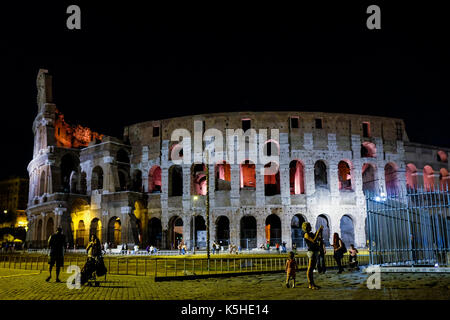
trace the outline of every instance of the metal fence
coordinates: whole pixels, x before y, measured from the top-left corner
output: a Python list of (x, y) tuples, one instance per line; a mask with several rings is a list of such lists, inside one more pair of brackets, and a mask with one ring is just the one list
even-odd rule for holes
[(367, 214), (367, 234), (369, 242), (370, 258), (370, 264), (398, 264), (402, 265), (427, 264), (448, 264), (448, 259), (450, 240), (450, 219), (449, 202), (450, 198), (448, 186), (438, 186), (425, 189), (420, 187), (413, 189), (399, 190), (392, 194), (387, 195), (381, 194), (366, 194)]
[[(194, 258), (175, 257), (171, 258), (129, 257), (111, 257), (105, 256), (104, 261), (109, 274), (114, 275), (125, 275), (148, 276), (154, 277), (155, 280), (167, 280), (179, 278), (190, 278), (229, 274), (227, 275), (232, 275), (252, 273), (277, 272), (284, 272), (287, 256), (269, 257), (213, 257), (209, 261), (205, 258)], [(0, 268), (35, 270), (39, 270), (44, 271), (48, 270), (48, 256), (44, 255), (10, 254), (0, 255)], [(70, 265), (76, 265), (82, 268), (86, 262), (86, 256), (66, 256), (64, 260), (64, 267), (66, 268)], [(300, 269), (307, 267), (308, 259), (306, 256), (297, 256), (296, 259)], [(336, 267), (336, 262), (332, 255), (326, 255), (326, 263), (327, 267)], [(369, 263), (369, 255), (359, 255), (358, 260), (360, 265), (365, 265)], [(343, 265), (348, 264), (348, 255), (345, 255), (342, 261)]]

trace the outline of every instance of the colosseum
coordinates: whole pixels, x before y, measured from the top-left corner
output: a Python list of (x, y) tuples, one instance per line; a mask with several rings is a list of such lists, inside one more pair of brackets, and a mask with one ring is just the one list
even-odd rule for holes
[[(87, 127), (70, 125), (52, 101), (52, 77), (46, 70), (40, 70), (37, 77), (38, 97), (38, 113), (33, 124), (34, 140), (33, 158), (28, 166), (30, 181), (28, 209), (29, 231), (26, 239), (31, 247), (41, 248), (58, 225), (62, 227), (70, 246), (81, 248), (86, 245), (90, 234), (96, 233), (103, 243), (108, 242), (113, 246), (124, 243), (144, 247), (151, 244), (161, 249), (173, 249), (182, 241), (189, 247), (205, 247), (206, 213), (206, 196), (208, 192), (211, 239), (225, 246), (231, 243), (246, 248), (254, 248), (269, 241), (271, 245), (285, 242), (288, 248), (303, 246), (301, 227), (302, 221), (309, 221), (314, 226), (325, 225), (325, 238), (329, 245), (333, 232), (338, 232), (347, 244), (353, 243), (358, 247), (366, 247), (366, 207), (365, 196), (366, 192), (391, 193), (400, 188), (420, 186), (428, 188), (449, 183), (448, 149), (409, 142), (403, 120), (376, 116), (297, 111), (281, 112), (244, 112), (203, 114), (142, 122), (125, 127), (122, 139), (95, 133)], [(269, 164), (251, 148), (238, 148), (233, 135), (226, 142), (222, 152), (216, 152), (214, 161), (203, 162), (194, 143), (196, 131), (205, 134), (214, 129), (215, 136), (229, 137), (227, 132), (255, 132), (257, 150), (278, 159), (276, 172), (264, 173)], [(211, 146), (206, 139), (199, 142), (202, 147)], [(172, 141), (177, 128), (182, 134)], [(250, 145), (247, 139), (243, 146)]]

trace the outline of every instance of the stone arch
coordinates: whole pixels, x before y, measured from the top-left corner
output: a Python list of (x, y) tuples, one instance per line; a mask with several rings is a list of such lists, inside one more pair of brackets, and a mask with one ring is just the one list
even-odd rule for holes
[(72, 193), (78, 193), (78, 189), (77, 187), (78, 181), (79, 179), (78, 174), (76, 171), (72, 171), (70, 175), (69, 182), (70, 187), (69, 192)]
[(323, 188), (328, 188), (328, 178), (327, 167), (324, 161), (322, 160), (317, 160), (314, 166), (314, 177), (315, 187), (316, 189)]
[(279, 142), (273, 139), (269, 139), (264, 143), (263, 150), (264, 155), (269, 156), (279, 156), (280, 154), (280, 147)]
[(87, 177), (86, 172), (81, 172), (80, 179), (80, 194), (86, 195), (87, 193)]
[(162, 189), (161, 169), (159, 165), (155, 165), (150, 169), (149, 173), (148, 186), (148, 192), (151, 193), (161, 193)]
[(362, 188), (364, 193), (370, 192), (371, 193), (375, 193), (376, 189), (376, 170), (374, 165), (370, 163), (364, 163), (362, 169), (362, 181), (363, 185)]
[(178, 165), (174, 165), (169, 168), (169, 178), (168, 195), (171, 196), (181, 196), (183, 192), (183, 178), (182, 167)]
[(76, 231), (76, 244), (77, 248), (84, 248), (86, 244), (86, 234), (85, 225), (83, 220), (79, 220), (78, 223)]
[(128, 172), (122, 168), (118, 168), (119, 187), (119, 189), (118, 191), (126, 191), (128, 186)]
[(46, 172), (44, 169), (41, 173), (39, 183), (39, 196), (42, 196), (45, 192), (46, 194)]
[(363, 142), (361, 145), (361, 157), (364, 158), (376, 158), (376, 146), (374, 143), (370, 142)]
[(129, 155), (127, 151), (123, 149), (119, 149), (116, 154), (116, 161), (122, 163), (129, 164), (130, 162)]
[(229, 164), (225, 161), (219, 161), (215, 166), (215, 191), (226, 191), (231, 190), (231, 169), (230, 164)]
[(222, 246), (227, 246), (229, 245), (230, 237), (230, 222), (228, 217), (223, 215), (219, 216), (216, 220), (216, 242)]
[(73, 174), (73, 172), (78, 172), (79, 162), (78, 158), (72, 154), (70, 153), (66, 153), (65, 155), (61, 157), (60, 165), (61, 189), (62, 192), (67, 193), (71, 192), (71, 179), (70, 179)]
[(351, 161), (347, 160), (341, 160), (338, 164), (338, 174), (339, 190), (351, 190), (353, 189), (352, 184), (352, 165)]
[(271, 196), (280, 194), (280, 177), (279, 166), (276, 162), (271, 162), (264, 165), (264, 186), (265, 196)]
[(301, 214), (297, 214), (292, 217), (291, 222), (291, 234), (292, 244), (295, 244), (297, 248), (301, 248), (305, 247), (304, 234), (303, 230), (302, 229), (302, 224), (307, 221), (305, 217)]
[(101, 222), (99, 218), (93, 218), (91, 221), (89, 231), (89, 242), (92, 235), (96, 235), (99, 240), (101, 241), (102, 239), (101, 235), (102, 231)]
[(450, 176), (448, 170), (445, 168), (441, 168), (439, 178), (441, 190), (449, 190), (450, 182)]
[(257, 222), (255, 217), (248, 215), (244, 216), (240, 219), (240, 244), (241, 248), (245, 248), (248, 249), (252, 248), (256, 248), (257, 244)]
[(444, 163), (448, 162), (448, 158), (447, 153), (441, 150), (440, 149), (437, 153), (437, 161), (440, 162), (446, 162)]
[(133, 171), (132, 178), (132, 191), (138, 192), (142, 192), (143, 191), (142, 178), (142, 171), (138, 169), (137, 169)]
[(305, 192), (304, 175), (304, 166), (302, 162), (298, 160), (292, 160), (289, 165), (290, 175), (290, 194), (304, 194)]
[(388, 195), (397, 193), (399, 188), (398, 171), (398, 167), (395, 163), (391, 162), (390, 162), (386, 164), (385, 169), (385, 180), (386, 192)]
[(423, 182), (424, 188), (428, 191), (434, 190), (434, 172), (433, 168), (429, 165), (425, 165), (423, 169)]
[(183, 240), (183, 221), (181, 217), (179, 216), (172, 216), (169, 220), (168, 231), (169, 235), (168, 239), (170, 248), (172, 249), (176, 249), (180, 243), (184, 243)]
[(122, 240), (122, 223), (119, 217), (114, 216), (109, 219), (108, 223), (107, 238), (108, 243), (110, 244), (112, 248), (114, 248), (121, 244)]
[(341, 217), (340, 222), (340, 230), (341, 234), (340, 237), (345, 244), (347, 248), (350, 248), (350, 244), (355, 244), (354, 222), (351, 216), (346, 214)]
[(37, 232), (36, 239), (39, 243), (39, 246), (41, 246), (41, 243), (43, 239), (42, 238), (42, 233), (43, 223), (42, 219), (39, 219), (37, 227)]
[(410, 163), (406, 165), (406, 184), (409, 189), (415, 189), (418, 185), (418, 176), (417, 178), (418, 171), (415, 165), (411, 163)]
[(96, 190), (103, 189), (103, 180), (104, 178), (103, 174), (103, 170), (101, 166), (97, 166), (92, 169), (91, 182), (91, 190)]
[(162, 227), (161, 220), (157, 218), (151, 218), (149, 221), (147, 226), (148, 238), (149, 245), (156, 246), (154, 247), (161, 248), (162, 246)]
[(255, 189), (256, 187), (256, 176), (255, 165), (252, 161), (248, 160), (244, 160), (240, 165), (240, 188), (246, 188)]
[(54, 233), (54, 222), (52, 217), (49, 217), (46, 224), (46, 240), (48, 240), (50, 236)]
[(326, 246), (330, 246), (330, 232), (331, 234), (330, 228), (330, 224), (329, 226), (330, 221), (328, 217), (324, 214), (321, 214), (317, 217), (316, 222), (316, 231), (322, 224), (324, 228), (322, 233), (323, 235), (323, 239)]
[(191, 167), (191, 194), (194, 195), (206, 195), (207, 190), (205, 189), (207, 188), (206, 181), (206, 166), (202, 163), (194, 163)]
[(190, 224), (191, 228), (190, 233), (191, 237), (192, 244), (191, 242), (191, 247), (195, 246), (197, 248), (205, 248), (206, 246), (206, 223), (204, 218), (200, 215), (196, 215), (191, 218), (191, 222)]
[(281, 245), (282, 235), (282, 229), (281, 220), (279, 216), (275, 214), (271, 214), (266, 218), (265, 222), (266, 230), (266, 241), (269, 240), (271, 246), (275, 246), (277, 243)]

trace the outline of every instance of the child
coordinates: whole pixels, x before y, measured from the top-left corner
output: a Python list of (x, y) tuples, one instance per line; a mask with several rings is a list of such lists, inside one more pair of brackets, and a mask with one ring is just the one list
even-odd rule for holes
[(349, 263), (350, 269), (354, 269), (359, 270), (358, 264), (357, 257), (358, 250), (355, 248), (353, 244), (350, 244), (351, 248), (349, 251), (350, 255), (349, 256)]
[(293, 288), (295, 288), (295, 280), (296, 272), (298, 267), (296, 261), (294, 257), (294, 253), (292, 250), (289, 254), (289, 258), (286, 263), (286, 267), (285, 270), (287, 275), (286, 278), (286, 287), (289, 288), (289, 282), (291, 278), (293, 281), (292, 289)]

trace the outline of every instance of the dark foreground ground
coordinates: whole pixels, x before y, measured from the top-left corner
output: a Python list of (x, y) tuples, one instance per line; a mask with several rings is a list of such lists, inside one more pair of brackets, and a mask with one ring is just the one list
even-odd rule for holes
[(79, 289), (69, 289), (66, 284), (69, 273), (62, 273), (61, 279), (63, 283), (55, 283), (54, 278), (48, 283), (44, 281), (49, 273), (32, 270), (9, 270), (0, 268), (0, 299), (5, 300), (157, 300), (197, 299), (202, 300), (306, 300), (314, 299), (327, 300), (348, 300), (352, 299), (363, 300), (450, 300), (450, 274), (405, 273), (381, 273), (381, 288), (369, 290), (366, 284), (368, 275), (361, 272), (345, 272), (339, 276), (334, 269), (323, 275), (315, 274), (317, 283), (322, 289), (314, 291), (307, 288), (304, 270), (299, 272), (297, 278), (297, 287), (288, 289), (283, 285), (285, 276), (281, 273), (195, 280), (156, 282), (151, 277), (122, 275), (118, 276), (112, 275), (105, 280), (101, 277), (100, 287), (83, 286)]

